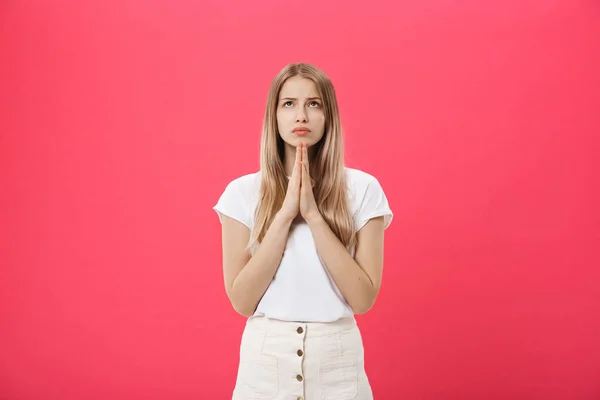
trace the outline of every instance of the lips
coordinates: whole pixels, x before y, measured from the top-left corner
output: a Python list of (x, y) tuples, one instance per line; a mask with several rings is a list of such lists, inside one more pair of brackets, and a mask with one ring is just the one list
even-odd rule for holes
[(310, 129), (306, 128), (295, 128), (293, 131), (294, 134), (298, 136), (305, 136), (309, 134), (311, 132)]

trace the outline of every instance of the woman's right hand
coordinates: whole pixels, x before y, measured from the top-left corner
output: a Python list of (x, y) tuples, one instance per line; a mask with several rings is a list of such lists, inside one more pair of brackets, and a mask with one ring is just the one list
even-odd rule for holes
[(289, 181), (285, 198), (279, 213), (282, 217), (290, 221), (295, 219), (299, 212), (300, 194), (302, 159), (302, 143), (296, 147), (296, 155), (292, 175)]

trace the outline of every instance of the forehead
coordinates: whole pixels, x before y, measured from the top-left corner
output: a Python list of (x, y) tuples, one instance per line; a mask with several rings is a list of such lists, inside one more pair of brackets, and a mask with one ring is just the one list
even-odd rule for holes
[(299, 76), (295, 76), (286, 80), (282, 87), (280, 91), (279, 98), (288, 97), (298, 98), (307, 97), (318, 97), (318, 89), (315, 83), (311, 79), (305, 78)]

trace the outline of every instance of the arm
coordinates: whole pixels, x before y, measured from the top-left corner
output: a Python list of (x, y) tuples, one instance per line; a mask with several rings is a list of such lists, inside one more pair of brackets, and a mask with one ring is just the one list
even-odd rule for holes
[(226, 292), (234, 309), (241, 315), (248, 317), (254, 314), (260, 300), (266, 291), (278, 268), (285, 248), (292, 220), (278, 213), (267, 231), (265, 237), (256, 252), (252, 257), (246, 247), (249, 239), (250, 231), (244, 224), (223, 215), (222, 234), (223, 267)]
[(226, 292), (235, 310), (242, 315), (248, 317), (254, 314), (259, 302), (269, 286), (279, 266), (287, 241), (291, 225), (299, 211), (299, 200), (301, 169), (301, 150), (300, 145), (296, 150), (296, 160), (281, 209), (276, 214), (255, 254), (251, 255), (246, 248), (250, 235), (250, 230), (243, 224), (232, 218), (222, 215), (222, 243), (224, 276)]
[(306, 150), (304, 149), (302, 163), (302, 178), (300, 202), (300, 210), (311, 231), (317, 251), (335, 283), (355, 314), (362, 314), (367, 312), (373, 305), (380, 289), (383, 265), (383, 251), (385, 220), (383, 216), (370, 219), (357, 233), (358, 244), (353, 258), (331, 229), (320, 213), (315, 200), (310, 179), (309, 161)]
[(383, 217), (372, 218), (358, 233), (358, 243), (354, 259), (330, 228), (323, 218), (318, 214), (312, 219), (307, 221), (311, 230), (317, 250), (331, 276), (342, 294), (348, 302), (354, 313), (364, 315), (374, 304), (380, 288), (382, 277), (384, 241), (384, 221)]

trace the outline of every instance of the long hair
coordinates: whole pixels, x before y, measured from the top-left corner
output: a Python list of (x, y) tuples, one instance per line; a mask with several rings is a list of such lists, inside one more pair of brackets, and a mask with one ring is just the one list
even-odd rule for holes
[(272, 81), (268, 95), (262, 130), (260, 158), (261, 181), (259, 199), (255, 217), (255, 223), (250, 237), (249, 248), (263, 241), (267, 230), (283, 203), (286, 194), (288, 182), (284, 166), (285, 143), (278, 133), (277, 116), (278, 98), (282, 87), (286, 80), (295, 76), (311, 79), (315, 84), (322, 99), (325, 119), (324, 135), (314, 147), (311, 162), (311, 173), (316, 182), (313, 191), (319, 211), (334, 233), (348, 250), (356, 246), (356, 233), (349, 207), (344, 160), (342, 131), (336, 95), (332, 82), (322, 70), (310, 64), (300, 63), (286, 65)]

